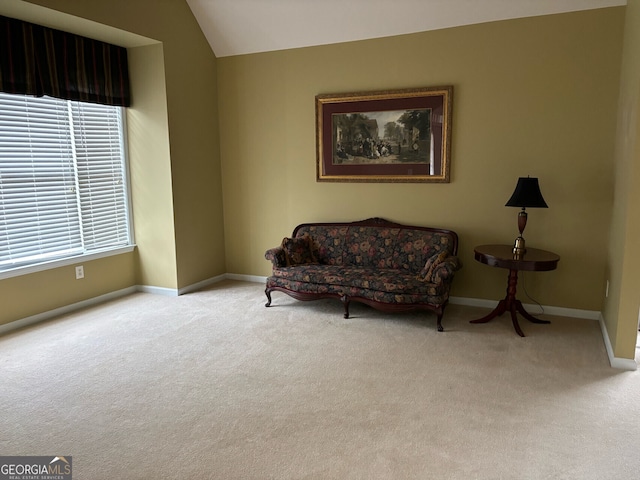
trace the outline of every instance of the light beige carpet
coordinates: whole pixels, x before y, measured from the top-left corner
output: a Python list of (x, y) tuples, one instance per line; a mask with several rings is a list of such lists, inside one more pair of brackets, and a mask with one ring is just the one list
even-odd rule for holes
[(433, 315), (425, 313), (387, 315), (361, 305), (352, 305), (352, 319), (342, 319), (342, 305), (336, 301), (300, 302), (275, 291), (272, 308), (264, 308), (265, 298), (261, 284), (225, 281), (202, 291), (175, 298), (140, 293), (0, 337), (0, 455), (71, 455), (76, 479), (567, 479), (631, 479), (640, 477), (640, 373), (610, 369), (597, 321), (551, 317), (551, 326), (521, 322), (527, 338), (517, 337), (506, 315), (485, 325), (470, 325), (467, 320), (486, 314), (486, 309), (449, 305), (444, 317), (445, 333), (437, 333)]

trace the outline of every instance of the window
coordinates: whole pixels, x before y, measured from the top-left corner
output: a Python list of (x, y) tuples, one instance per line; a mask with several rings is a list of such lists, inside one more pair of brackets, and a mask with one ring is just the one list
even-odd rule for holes
[(0, 272), (25, 266), (31, 266), (56, 259), (107, 251), (131, 244), (126, 166), (123, 132), (123, 108), (119, 107), (42, 97), (34, 97), (0, 93)]

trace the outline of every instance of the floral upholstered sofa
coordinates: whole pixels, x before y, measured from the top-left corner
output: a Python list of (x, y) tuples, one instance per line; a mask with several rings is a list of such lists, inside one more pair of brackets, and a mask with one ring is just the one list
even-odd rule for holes
[(363, 303), (383, 311), (399, 311), (421, 309), (433, 311), (437, 316), (437, 331), (443, 331), (441, 322), (455, 272), (462, 266), (457, 257), (457, 234), (449, 230), (398, 224), (377, 218), (350, 223), (310, 223), (297, 226), (290, 238), (285, 238), (280, 246), (267, 250), (265, 257), (273, 263), (272, 275), (266, 279), (267, 308), (272, 304), (271, 293), (275, 291), (283, 292), (299, 300), (313, 300), (323, 298), (338, 298), (344, 303), (344, 318), (349, 318), (349, 305), (351, 301)]

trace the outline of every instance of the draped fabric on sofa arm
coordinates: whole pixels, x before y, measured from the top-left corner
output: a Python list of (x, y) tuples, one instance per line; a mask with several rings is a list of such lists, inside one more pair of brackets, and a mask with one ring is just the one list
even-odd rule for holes
[(339, 298), (345, 306), (344, 318), (349, 318), (349, 302), (356, 301), (387, 312), (421, 309), (436, 312), (438, 330), (442, 331), (442, 318), (455, 272), (462, 267), (457, 255), (457, 234), (451, 230), (404, 225), (377, 218), (357, 222), (345, 223), (310, 223), (297, 226), (291, 237), (284, 238), (280, 246), (267, 250), (264, 257), (272, 262), (272, 274), (267, 280), (265, 292), (268, 300), (266, 306), (271, 306), (271, 291), (281, 291), (299, 300), (313, 300), (321, 298)]

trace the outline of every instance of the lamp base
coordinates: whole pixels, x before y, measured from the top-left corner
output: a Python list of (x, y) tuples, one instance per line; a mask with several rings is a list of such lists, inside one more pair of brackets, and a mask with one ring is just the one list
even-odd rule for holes
[(525, 240), (522, 236), (518, 236), (515, 240), (514, 246), (512, 251), (515, 257), (516, 256), (521, 256), (525, 254), (526, 252), (525, 244)]

